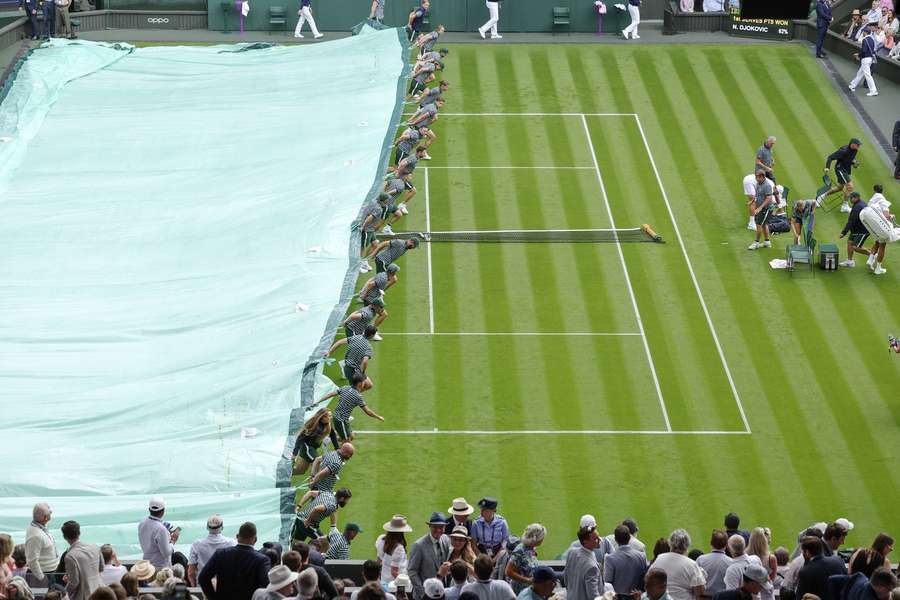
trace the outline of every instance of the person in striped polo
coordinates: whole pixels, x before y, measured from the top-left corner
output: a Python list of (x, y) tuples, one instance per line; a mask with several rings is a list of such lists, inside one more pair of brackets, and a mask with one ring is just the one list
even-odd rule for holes
[(368, 407), (363, 397), (362, 393), (371, 387), (371, 381), (357, 373), (350, 381), (350, 385), (342, 387), (335, 391), (331, 392), (322, 398), (319, 402), (323, 402), (337, 396), (338, 402), (335, 408), (333, 426), (340, 441), (352, 442), (353, 434), (350, 422), (352, 411), (358, 406), (366, 415), (383, 422), (384, 418)]
[(362, 221), (360, 225), (360, 246), (361, 244), (360, 254), (362, 261), (360, 265), (360, 272), (366, 273), (372, 270), (367, 260), (377, 245), (376, 233), (377, 229), (383, 218), (384, 208), (378, 201), (367, 204), (362, 211)]
[[(398, 279), (397, 273), (400, 271), (400, 266), (393, 263), (387, 266), (385, 272), (379, 273), (369, 279), (360, 291), (358, 295), (359, 302), (366, 304), (384, 296), (385, 291), (397, 283)], [(384, 311), (383, 315), (386, 319), (387, 311)], [(380, 324), (376, 318), (376, 327)]]
[(390, 169), (393, 173), (393, 176), (401, 178), (408, 174), (411, 176), (417, 166), (418, 160), (423, 159), (426, 153), (426, 148), (423, 146), (418, 146), (414, 154), (406, 157), (402, 160), (394, 167)]
[(388, 265), (393, 263), (407, 252), (408, 250), (418, 248), (420, 241), (416, 238), (406, 239), (408, 240), (399, 239), (385, 240), (379, 243), (375, 252), (376, 274), (386, 271)]
[(437, 99), (442, 98), (442, 94), (446, 92), (449, 88), (449, 83), (445, 80), (440, 80), (439, 84), (434, 87), (428, 88), (421, 93), (415, 100), (419, 107), (434, 103)]
[(346, 506), (352, 496), (350, 490), (346, 488), (340, 488), (335, 493), (312, 490), (306, 492), (299, 503), (292, 533), (292, 540), (303, 541), (307, 539), (314, 539), (321, 537), (318, 528), (322, 520), (329, 518), (332, 524), (336, 524), (337, 520), (336, 515), (337, 510)]
[(344, 442), (338, 449), (324, 454), (316, 459), (313, 465), (312, 472), (308, 482), (310, 489), (325, 492), (331, 492), (339, 479), (339, 475), (344, 465), (354, 454), (355, 450), (352, 444), (348, 442)]
[(342, 534), (336, 526), (331, 527), (327, 536), (329, 547), (325, 554), (325, 559), (342, 560), (347, 560), (349, 557), (350, 545), (357, 535), (363, 531), (358, 524), (351, 522), (346, 524)]
[(433, 30), (432, 32), (421, 34), (417, 39), (415, 43), (420, 49), (420, 55), (432, 51), (433, 48), (441, 34), (446, 30), (442, 24), (438, 24)]
[[(392, 175), (384, 184), (383, 191), (391, 197), (397, 208), (403, 214), (408, 214), (407, 203), (416, 195), (417, 191), (416, 187), (412, 184), (412, 173), (407, 173), (396, 177)], [(405, 198), (397, 203), (397, 201), (404, 190), (408, 190)], [(427, 128), (419, 128), (425, 129), (428, 134)], [(406, 159), (404, 158), (400, 162)]]
[[(384, 313), (385, 303), (381, 297), (374, 299), (368, 304), (362, 308), (350, 314), (341, 324), (345, 329), (345, 334), (348, 338), (356, 335), (360, 335), (364, 334), (366, 327), (373, 324), (374, 321)], [(380, 335), (376, 333), (372, 338), (373, 341), (381, 341), (382, 339)], [(375, 322), (375, 327), (378, 327), (379, 323)]]
[(401, 160), (412, 154), (424, 133), (419, 128), (410, 125), (404, 130), (399, 138), (395, 141), (394, 166), (398, 165)]
[(439, 97), (432, 103), (421, 106), (408, 122), (409, 127), (426, 128), (422, 145), (425, 151), (420, 158), (424, 160), (432, 160), (427, 151), (436, 138), (436, 135), (431, 127), (438, 119), (438, 111), (445, 103), (444, 99)]
[(345, 380), (351, 381), (354, 374), (358, 373), (365, 376), (368, 365), (370, 360), (373, 355), (373, 350), (369, 340), (373, 338), (377, 333), (377, 328), (372, 325), (366, 327), (363, 335), (357, 335), (347, 338), (343, 338), (334, 342), (330, 349), (325, 354), (326, 358), (339, 347), (345, 345), (348, 347), (343, 361), (342, 368)]

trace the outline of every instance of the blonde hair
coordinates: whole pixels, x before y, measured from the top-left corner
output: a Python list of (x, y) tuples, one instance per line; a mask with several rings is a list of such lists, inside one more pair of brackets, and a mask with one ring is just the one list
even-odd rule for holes
[[(330, 435), (331, 429), (331, 411), (326, 407), (317, 411), (303, 426), (298, 435), (304, 435), (308, 436), (314, 433), (319, 433), (322, 440)], [(318, 428), (320, 423), (324, 423), (323, 431), (319, 432)]]
[(168, 567), (164, 567), (157, 571), (155, 575), (154, 581), (157, 587), (164, 587), (165, 583), (170, 579), (174, 578), (174, 573), (172, 569)]
[(15, 547), (11, 536), (5, 533), (0, 533), (0, 564), (5, 563), (9, 559), (13, 552)]
[(764, 528), (758, 527), (753, 529), (750, 535), (749, 543), (746, 552), (749, 555), (753, 555), (758, 556), (761, 560), (765, 561), (769, 555), (769, 542)]
[(546, 534), (546, 528), (542, 525), (538, 523), (534, 523), (527, 526), (524, 531), (521, 540), (524, 545), (533, 547), (542, 542)]

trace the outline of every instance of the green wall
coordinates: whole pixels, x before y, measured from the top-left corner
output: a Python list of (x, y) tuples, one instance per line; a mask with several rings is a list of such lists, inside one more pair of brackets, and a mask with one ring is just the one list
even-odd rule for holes
[[(597, 16), (592, 0), (505, 0), (501, 5), (500, 32), (543, 32), (552, 30), (552, 10), (555, 5), (569, 7), (571, 11), (572, 31), (593, 32), (597, 31)], [(484, 0), (435, 0), (432, 4), (430, 19), (432, 26), (442, 22), (448, 31), (474, 31), (487, 20), (488, 13)], [(367, 17), (371, 6), (371, 0), (313, 0), (312, 7), (319, 28), (323, 31), (346, 31)], [(268, 6), (282, 6), (288, 9), (289, 16), (288, 29), (293, 30), (297, 20), (298, 0), (251, 0), (251, 11), (245, 21), (245, 28), (253, 30), (268, 30)], [(386, 0), (385, 23), (391, 25), (405, 24), (415, 1)], [(629, 23), (629, 17), (613, 8), (613, 0), (606, 3), (610, 11), (603, 19), (603, 31), (616, 32)], [(209, 29), (220, 31), (223, 27), (223, 13), (220, 0), (207, 0), (209, 9)], [(644, 18), (654, 18), (658, 2), (650, 2), (644, 10)], [(237, 29), (238, 20), (233, 12), (229, 22), (229, 29)]]

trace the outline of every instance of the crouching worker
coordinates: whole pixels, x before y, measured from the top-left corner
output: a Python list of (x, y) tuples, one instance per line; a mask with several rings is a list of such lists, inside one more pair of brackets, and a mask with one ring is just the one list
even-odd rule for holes
[(868, 256), (870, 252), (862, 246), (869, 236), (869, 232), (860, 219), (861, 211), (868, 206), (861, 198), (859, 192), (853, 192), (849, 194), (848, 199), (851, 205), (851, 209), (848, 220), (841, 233), (840, 237), (843, 238), (849, 233), (847, 252), (847, 259), (839, 263), (841, 267), (851, 268), (855, 267), (855, 261), (853, 257), (854, 252)]
[(803, 220), (807, 219), (807, 227), (809, 231), (812, 231), (814, 224), (814, 213), (816, 206), (815, 200), (796, 200), (792, 209), (791, 226), (794, 238), (794, 244), (799, 245), (803, 236)]

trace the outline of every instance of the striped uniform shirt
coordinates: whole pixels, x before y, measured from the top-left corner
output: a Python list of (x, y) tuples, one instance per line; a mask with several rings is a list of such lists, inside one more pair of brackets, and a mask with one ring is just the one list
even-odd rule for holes
[(424, 114), (428, 116), (417, 124), (420, 126), (428, 126), (432, 124), (438, 112), (436, 104), (430, 103), (421, 107), (413, 118), (416, 118)]
[(374, 279), (375, 286), (364, 298), (364, 302), (369, 303), (381, 297), (381, 291), (385, 290), (388, 283), (388, 275), (386, 271), (375, 275)]
[(423, 84), (428, 77), (436, 70), (436, 65), (433, 63), (425, 63), (419, 68), (419, 72), (414, 78), (417, 83)]
[(406, 240), (400, 239), (394, 239), (390, 241), (388, 246), (376, 254), (376, 259), (380, 260), (384, 265), (388, 265), (396, 260), (406, 253), (407, 249), (407, 244)]
[(436, 31), (433, 31), (427, 34), (423, 42), (422, 48), (423, 52), (430, 52), (436, 43), (440, 34)]
[(345, 357), (345, 364), (350, 366), (358, 370), (362, 370), (362, 362), (364, 357), (372, 357), (373, 353), (372, 347), (368, 340), (362, 335), (355, 335), (347, 339), (347, 351)]
[(338, 391), (338, 401), (333, 414), (335, 420), (346, 422), (350, 417), (353, 410), (357, 407), (364, 407), (366, 404), (361, 393), (356, 389), (351, 386), (343, 386)]
[(402, 175), (407, 174), (412, 174), (417, 166), (418, 158), (415, 154), (411, 154), (402, 160), (398, 166), (397, 173), (397, 177), (394, 179), (399, 179)]
[[(394, 197), (402, 193), (406, 186), (406, 182), (402, 179), (398, 177), (396, 177), (386, 182), (384, 188), (384, 192)], [(407, 158), (412, 158), (412, 154), (411, 156)]]
[[(383, 207), (376, 202), (372, 202), (364, 207), (362, 217), (362, 222), (364, 225), (363, 229), (367, 232), (374, 232), (381, 220), (383, 212)], [(366, 224), (366, 218), (371, 215), (372, 219)]]
[(342, 533), (336, 527), (332, 527), (328, 534), (327, 538), (329, 543), (329, 548), (325, 555), (325, 559), (346, 560), (349, 558), (350, 544)]
[(298, 518), (305, 520), (311, 514), (313, 510), (319, 506), (325, 506), (325, 511), (310, 519), (310, 523), (313, 528), (317, 528), (321, 521), (335, 512), (338, 507), (336, 498), (333, 492), (329, 491), (322, 491), (304, 508), (298, 512)]
[(328, 469), (329, 474), (323, 477), (310, 488), (315, 490), (331, 492), (339, 478), (339, 474), (345, 462), (343, 458), (337, 451), (332, 451), (324, 454), (321, 461), (320, 466), (320, 470)]
[(436, 51), (430, 51), (422, 54), (418, 61), (423, 62), (431, 62), (433, 63), (439, 61), (441, 57), (440, 53)]
[(432, 104), (437, 100), (441, 98), (442, 92), (439, 85), (438, 86), (427, 89), (421, 99), (419, 106), (422, 107), (427, 105)]
[(363, 335), (365, 329), (374, 319), (376, 315), (375, 311), (371, 306), (367, 306), (357, 311), (363, 316), (358, 320), (348, 320), (346, 324), (347, 329), (354, 335)]
[(405, 140), (402, 136), (397, 143), (397, 148), (405, 154), (410, 154), (416, 147), (421, 137), (418, 131), (414, 127), (410, 127), (404, 132)]

